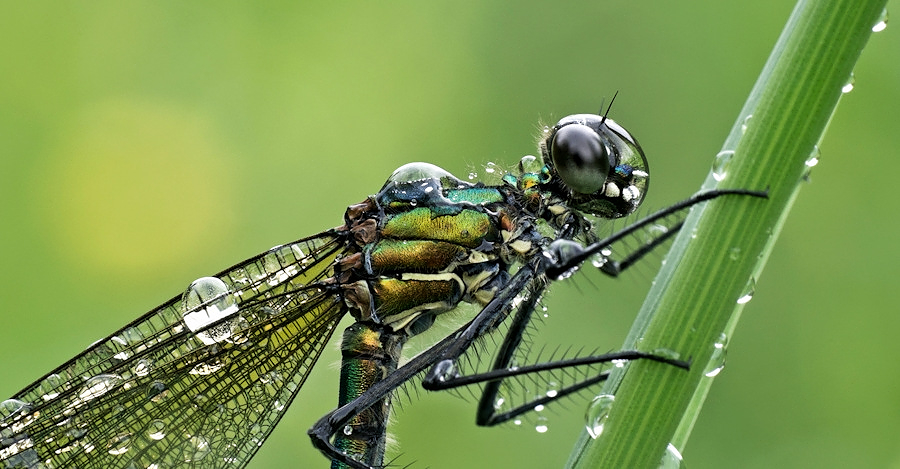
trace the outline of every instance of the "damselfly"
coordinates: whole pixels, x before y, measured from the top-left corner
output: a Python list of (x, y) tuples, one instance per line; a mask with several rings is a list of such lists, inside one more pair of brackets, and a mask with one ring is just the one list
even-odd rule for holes
[[(0, 460), (7, 468), (238, 468), (246, 466), (294, 399), (342, 317), (349, 312), (355, 322), (343, 332), (339, 406), (309, 429), (314, 444), (338, 467), (383, 467), (386, 428), (393, 390), (420, 374), (428, 390), (483, 383), (476, 419), (480, 425), (495, 425), (605, 379), (608, 374), (595, 366), (612, 361), (645, 358), (685, 367), (685, 362), (636, 351), (582, 357), (518, 367), (514, 360), (523, 348), (523, 334), (548, 283), (567, 276), (589, 259), (606, 274), (616, 275), (677, 231), (679, 222), (618, 261), (609, 258), (606, 247), (700, 202), (725, 194), (762, 194), (738, 190), (704, 192), (648, 217), (602, 240), (596, 234), (591, 217), (618, 218), (632, 213), (643, 201), (649, 182), (648, 164), (637, 141), (623, 128), (603, 115), (572, 115), (545, 130), (540, 143), (541, 158), (524, 156), (515, 172), (506, 173), (495, 185), (466, 182), (429, 163), (410, 163), (396, 170), (378, 193), (347, 209), (342, 226), (271, 249), (213, 276), (194, 280), (186, 291), (120, 329), (0, 404)], [(504, 409), (495, 407), (501, 387), (518, 378), (575, 367), (593, 367), (550, 393)], [(408, 339), (430, 328), (440, 316), (465, 302), (482, 307), (472, 319), (400, 367), (401, 350)], [(499, 331), (505, 332), (488, 371), (466, 369), (476, 358), (468, 354), (479, 339)]]

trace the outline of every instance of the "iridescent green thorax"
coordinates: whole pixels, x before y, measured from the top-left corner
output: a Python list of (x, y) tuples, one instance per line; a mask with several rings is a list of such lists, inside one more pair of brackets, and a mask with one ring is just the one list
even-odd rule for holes
[(520, 203), (522, 191), (515, 185), (488, 186), (463, 182), (436, 166), (418, 163), (404, 166), (395, 172), (378, 194), (347, 210), (346, 229), (353, 234), (355, 249), (342, 260), (336, 274), (351, 312), (359, 321), (370, 321), (412, 335), (428, 328), (437, 314), (453, 309), (461, 302), (486, 304), (505, 281), (511, 264), (525, 258), (539, 248), (541, 237), (534, 228), (533, 217)]

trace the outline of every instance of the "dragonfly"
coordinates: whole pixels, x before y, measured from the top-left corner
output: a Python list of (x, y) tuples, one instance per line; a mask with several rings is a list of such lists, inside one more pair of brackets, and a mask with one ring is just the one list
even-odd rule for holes
[[(519, 366), (517, 360), (528, 346), (527, 331), (548, 284), (571, 275), (588, 260), (608, 276), (618, 275), (678, 231), (683, 214), (695, 204), (729, 194), (765, 197), (764, 193), (738, 189), (701, 192), (601, 239), (594, 222), (631, 215), (641, 204), (649, 187), (649, 165), (636, 138), (605, 114), (575, 114), (545, 128), (539, 141), (540, 157), (528, 155), (494, 184), (465, 181), (430, 163), (410, 163), (397, 169), (377, 193), (347, 208), (341, 226), (273, 248), (213, 275), (192, 281), (185, 291), (97, 342), (0, 404), (0, 465), (6, 468), (244, 468), (291, 405), (344, 315), (355, 321), (342, 332), (338, 407), (317, 421), (307, 433), (334, 468), (383, 468), (391, 398), (397, 389), (418, 376), (424, 388), (434, 390), (482, 385), (476, 418), (478, 425), (494, 425), (514, 419), (553, 400), (583, 390), (607, 378), (610, 361), (644, 359), (687, 368), (687, 362), (639, 350), (597, 354)], [(523, 400), (511, 408), (498, 409), (497, 399), (520, 378), (573, 369), (588, 369), (550, 395)], [(472, 318), (401, 365), (401, 354), (408, 339), (427, 330), (445, 314), (466, 302), (479, 308)], [(674, 215), (677, 223), (618, 260), (611, 256), (608, 247)], [(487, 336), (501, 336), (488, 370), (474, 369)]]

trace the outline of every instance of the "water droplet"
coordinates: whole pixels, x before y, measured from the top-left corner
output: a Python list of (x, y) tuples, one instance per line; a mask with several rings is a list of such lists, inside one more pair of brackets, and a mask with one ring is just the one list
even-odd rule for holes
[(879, 18), (876, 23), (872, 28), (872, 32), (878, 32), (882, 31), (886, 28), (888, 20), (888, 12), (886, 8), (884, 8)]
[(492, 162), (488, 162), (485, 166), (485, 172), (489, 174), (493, 174), (496, 172), (497, 168), (496, 164)]
[(63, 385), (63, 381), (60, 375), (54, 373), (47, 376), (40, 384), (40, 391), (43, 393), (42, 398), (45, 402), (51, 400), (59, 396), (59, 388)]
[(107, 450), (109, 454), (114, 455), (118, 455), (123, 454), (129, 450), (130, 446), (131, 434), (129, 433), (121, 433), (111, 438), (107, 444)]
[(819, 162), (820, 155), (820, 151), (818, 145), (814, 145), (813, 149), (808, 157), (805, 161), (805, 165), (802, 177), (803, 180), (808, 182), (812, 167), (816, 166)]
[(498, 396), (496, 400), (495, 401), (493, 406), (495, 410), (498, 410), (502, 408), (505, 402), (504, 398)]
[(585, 416), (586, 420), (586, 429), (591, 438), (596, 439), (602, 433), (604, 425), (607, 419), (615, 397), (612, 395), (598, 395), (590, 403)]
[(733, 150), (725, 150), (718, 153), (715, 157), (712, 168), (712, 173), (715, 180), (721, 182), (727, 175), (727, 169), (735, 153)]
[(188, 439), (188, 444), (184, 446), (184, 452), (183, 456), (185, 462), (189, 462), (202, 460), (210, 451), (208, 440), (202, 436), (193, 436)]
[(160, 402), (165, 399), (168, 394), (168, 390), (164, 382), (158, 380), (152, 382), (147, 389), (147, 396), (150, 401), (156, 403)]
[(683, 462), (683, 458), (681, 454), (673, 444), (669, 443), (660, 462), (659, 469), (684, 469)]
[(820, 153), (819, 147), (816, 145), (814, 145), (813, 150), (810, 154), (808, 158), (805, 162), (806, 167), (813, 167), (817, 165), (819, 161)]
[(855, 77), (852, 71), (848, 79), (843, 86), (842, 85), (841, 91), (844, 95), (850, 92), (854, 89), (855, 81)]
[(715, 377), (721, 372), (725, 365), (727, 352), (726, 350), (728, 339), (726, 334), (722, 333), (713, 345), (714, 349), (709, 362), (704, 371), (704, 375), (708, 377)]
[(547, 424), (547, 417), (542, 416), (537, 418), (536, 422), (535, 429), (538, 433), (545, 433), (547, 432), (549, 428)]
[(151, 421), (148, 426), (147, 432), (149, 437), (154, 440), (160, 440), (164, 438), (166, 434), (164, 430), (166, 425), (162, 420), (157, 419)]
[(739, 247), (732, 247), (729, 251), (729, 257), (732, 261), (736, 261), (740, 259), (741, 255), (741, 248)]
[[(183, 319), (188, 328), (207, 346), (226, 339), (232, 335), (232, 325), (231, 321), (218, 322), (221, 320), (236, 313), (238, 309), (236, 302), (228, 287), (221, 279), (213, 277), (203, 277), (192, 282), (182, 297), (183, 306), (185, 310)], [(219, 323), (210, 327), (213, 323)]]
[(440, 361), (434, 366), (433, 375), (437, 380), (439, 382), (444, 382), (459, 376), (458, 370), (453, 360), (446, 359)]
[(751, 277), (748, 281), (743, 290), (740, 297), (736, 300), (737, 304), (745, 304), (749, 302), (752, 298), (755, 292), (756, 285), (755, 278)]
[(84, 401), (98, 397), (110, 391), (121, 381), (121, 377), (117, 375), (107, 374), (101, 374), (87, 380), (82, 390), (79, 392), (78, 399)]
[(671, 349), (662, 347), (660, 348), (656, 348), (652, 350), (653, 355), (654, 355), (672, 360), (681, 360), (681, 355), (677, 352)]
[(0, 403), (0, 422), (4, 422), (8, 419), (12, 420), (18, 417), (20, 414), (28, 411), (30, 406), (26, 402), (15, 399), (8, 399)]
[(350, 425), (346, 425), (343, 429), (343, 434), (347, 436), (348, 436), (352, 435), (353, 431), (352, 427)]
[(536, 157), (532, 155), (526, 155), (521, 158), (519, 162), (519, 168), (520, 172), (525, 173), (532, 173), (539, 174), (543, 167), (541, 160)]
[(556, 382), (551, 381), (547, 383), (548, 389), (545, 393), (546, 397), (553, 398), (557, 396), (558, 392), (557, 388), (558, 386)]
[(743, 120), (741, 126), (741, 133), (745, 133), (753, 116), (752, 114), (748, 114)]
[(477, 178), (478, 177), (477, 173), (473, 172), (470, 172), (468, 175), (468, 179), (473, 180)]
[(209, 375), (216, 372), (224, 367), (224, 363), (217, 358), (214, 358), (198, 364), (193, 367), (189, 372), (189, 374), (200, 375)]
[(644, 238), (645, 243), (650, 243), (666, 234), (670, 230), (666, 226), (659, 224), (653, 224), (645, 229), (644, 234)]
[(148, 359), (140, 359), (131, 370), (138, 376), (147, 376), (152, 369), (152, 361)]

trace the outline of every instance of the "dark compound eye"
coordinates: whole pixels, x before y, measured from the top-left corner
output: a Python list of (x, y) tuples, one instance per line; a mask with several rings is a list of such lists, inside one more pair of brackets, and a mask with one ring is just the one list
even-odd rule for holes
[(587, 126), (580, 124), (569, 124), (559, 129), (554, 136), (550, 150), (550, 155), (554, 166), (559, 176), (570, 190), (584, 194), (591, 194), (599, 190), (605, 183), (610, 170), (610, 164), (609, 151), (596, 131)]

